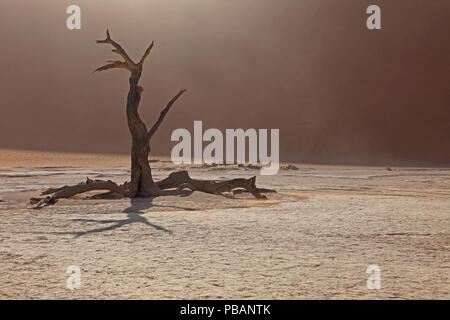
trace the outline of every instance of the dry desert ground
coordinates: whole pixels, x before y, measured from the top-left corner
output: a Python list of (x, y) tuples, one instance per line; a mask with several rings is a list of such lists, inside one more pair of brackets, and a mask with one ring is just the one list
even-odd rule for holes
[[(168, 196), (151, 199), (123, 199), (107, 200), (89, 199), (89, 194), (61, 201), (55, 205), (36, 210), (31, 208), (28, 199), (46, 188), (78, 183), (89, 177), (114, 180), (121, 183), (129, 179), (128, 156), (70, 154), (6, 150), (0, 150), (0, 299), (7, 299), (347, 299), (450, 299), (450, 293), (450, 168), (393, 168), (389, 171), (382, 167), (325, 166), (297, 164), (298, 170), (280, 170), (277, 176), (259, 176), (259, 170), (233, 166), (220, 166), (209, 168), (190, 166), (186, 168), (194, 178), (220, 179), (257, 176), (257, 186), (276, 189), (278, 194), (268, 194), (268, 200), (258, 200), (246, 195), (231, 197), (194, 192), (188, 196)], [(152, 163), (155, 178), (159, 179), (180, 168), (174, 165), (166, 158)], [(368, 276), (366, 269), (370, 264), (380, 267), (381, 289), (369, 290), (366, 283)], [(71, 265), (79, 266), (81, 271), (80, 288), (72, 290), (67, 288), (67, 268)]]

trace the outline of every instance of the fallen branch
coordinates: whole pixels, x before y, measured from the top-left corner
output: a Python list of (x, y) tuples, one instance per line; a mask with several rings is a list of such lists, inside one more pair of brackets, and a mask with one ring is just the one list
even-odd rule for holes
[(234, 189), (243, 189), (251, 193), (255, 197), (259, 199), (266, 199), (266, 196), (262, 195), (263, 192), (276, 192), (273, 190), (257, 188), (255, 184), (256, 180), (256, 176), (249, 179), (241, 179), (243, 178), (222, 181), (206, 180), (192, 179), (186, 170), (172, 173), (166, 178), (156, 183), (158, 187), (162, 190), (173, 188), (182, 189), (186, 188), (195, 191), (200, 191), (212, 194), (221, 194), (225, 192), (230, 192)]
[(30, 204), (34, 204), (36, 209), (39, 208), (50, 205), (55, 204), (58, 199), (65, 198), (69, 198), (75, 195), (91, 191), (96, 191), (107, 190), (113, 193), (118, 194), (125, 196), (127, 195), (128, 184), (127, 182), (122, 185), (119, 185), (110, 180), (106, 181), (102, 180), (92, 180), (87, 178), (86, 182), (83, 182), (76, 185), (70, 186), (65, 186), (58, 188), (52, 189), (48, 189), (41, 193), (41, 195), (50, 195), (44, 198), (30, 198)]

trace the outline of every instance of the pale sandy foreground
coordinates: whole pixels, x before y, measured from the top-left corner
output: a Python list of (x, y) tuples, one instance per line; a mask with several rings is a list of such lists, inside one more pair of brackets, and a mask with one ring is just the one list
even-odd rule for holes
[[(243, 196), (234, 199), (195, 192), (187, 197), (172, 196), (147, 199), (91, 200), (84, 196), (77, 199), (60, 201), (54, 206), (36, 210), (30, 209), (27, 200), (46, 188), (82, 182), (86, 176), (123, 182), (128, 179), (128, 157), (20, 152), (1, 150), (0, 159), (0, 299), (30, 298), (93, 299), (123, 298), (128, 299), (203, 299), (215, 298), (252, 299), (372, 299), (387, 298), (402, 299), (421, 298), (450, 299), (450, 169), (396, 168), (390, 171), (380, 168), (298, 165), (299, 170), (281, 170), (277, 176), (259, 176), (259, 170), (233, 167), (188, 168), (192, 177), (214, 179), (257, 176), (257, 186), (279, 190), (266, 201)], [(81, 266), (81, 287), (72, 291), (66, 288), (66, 268), (71, 265)], [(381, 268), (381, 290), (368, 290), (366, 268), (373, 263)], [(167, 161), (153, 162), (155, 179), (163, 178), (178, 167)]]

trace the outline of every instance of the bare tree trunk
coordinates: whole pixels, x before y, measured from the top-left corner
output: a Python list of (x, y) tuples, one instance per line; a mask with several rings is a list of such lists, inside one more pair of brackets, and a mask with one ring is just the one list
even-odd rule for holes
[(148, 158), (150, 150), (148, 133), (146, 126), (141, 119), (138, 112), (138, 108), (141, 97), (140, 95), (142, 90), (138, 85), (140, 74), (135, 74), (133, 73), (130, 78), (130, 88), (128, 96), (126, 109), (128, 124), (132, 139), (131, 156), (131, 174), (130, 197), (141, 196), (151, 196), (158, 193), (158, 189), (153, 180)]
[(132, 138), (131, 157), (131, 180), (129, 192), (130, 197), (142, 196), (146, 197), (159, 194), (159, 190), (153, 180), (148, 158), (150, 151), (150, 138), (156, 131), (163, 119), (165, 115), (172, 105), (186, 90), (181, 90), (169, 103), (167, 107), (161, 113), (160, 117), (150, 131), (147, 131), (147, 127), (140, 117), (138, 109), (143, 89), (139, 84), (144, 61), (149, 55), (154, 44), (153, 41), (144, 54), (139, 63), (133, 62), (124, 49), (118, 43), (111, 39), (109, 32), (107, 30), (107, 39), (97, 41), (97, 43), (109, 44), (116, 48), (112, 51), (123, 57), (124, 61), (110, 61), (111, 63), (97, 69), (96, 71), (102, 71), (117, 68), (127, 69), (131, 74), (129, 80), (130, 87), (127, 99), (126, 110), (129, 130)]

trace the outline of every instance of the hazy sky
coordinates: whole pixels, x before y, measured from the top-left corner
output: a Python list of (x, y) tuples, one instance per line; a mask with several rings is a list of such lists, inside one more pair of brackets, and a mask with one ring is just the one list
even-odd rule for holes
[[(156, 45), (144, 68), (141, 84), (145, 89), (139, 110), (148, 125), (154, 122), (162, 107), (181, 88), (189, 89), (171, 111), (152, 142), (153, 154), (168, 154), (175, 143), (170, 141), (170, 134), (176, 127), (192, 130), (193, 120), (203, 120), (203, 128), (279, 128), (281, 160), (345, 163), (450, 165), (450, 2), (446, 0), (401, 0), (391, 1), (369, 0), (105, 0), (2, 0), (0, 4), (1, 78), (0, 147), (85, 152), (128, 152), (130, 143), (125, 114), (125, 104), (128, 87), (128, 72), (121, 69), (95, 74), (91, 72), (108, 60), (117, 59), (108, 46), (95, 44), (94, 40), (105, 38), (105, 29), (109, 28), (114, 39), (123, 45), (134, 59), (138, 59), (151, 41), (155, 40)], [(382, 31), (370, 31), (365, 27), (366, 7), (376, 3), (382, 7)], [(66, 29), (66, 8), (72, 4), (80, 5), (82, 12), (82, 30)]]

